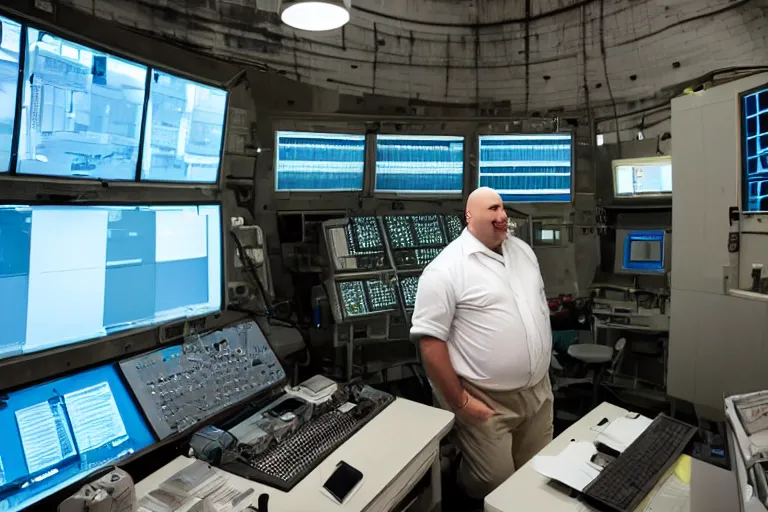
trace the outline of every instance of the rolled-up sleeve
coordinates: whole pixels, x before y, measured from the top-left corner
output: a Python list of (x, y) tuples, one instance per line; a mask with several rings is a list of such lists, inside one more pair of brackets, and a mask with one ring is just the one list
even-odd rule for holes
[(447, 342), (453, 319), (456, 301), (455, 289), (452, 281), (445, 271), (427, 269), (422, 275), (419, 281), (410, 333), (411, 341), (418, 342), (424, 337), (433, 337)]

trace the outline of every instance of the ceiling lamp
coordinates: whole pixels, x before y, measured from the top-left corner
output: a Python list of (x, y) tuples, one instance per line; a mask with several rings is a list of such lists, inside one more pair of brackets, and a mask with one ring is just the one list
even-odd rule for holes
[(337, 29), (345, 25), (350, 19), (351, 0), (281, 0), (279, 8), (279, 12), (281, 19), (285, 24), (298, 30), (313, 31), (327, 31)]

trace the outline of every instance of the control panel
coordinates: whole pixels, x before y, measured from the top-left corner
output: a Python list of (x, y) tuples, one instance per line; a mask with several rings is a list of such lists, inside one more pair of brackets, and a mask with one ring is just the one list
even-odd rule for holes
[(419, 276), (401, 276), (399, 279), (399, 284), (402, 295), (405, 308), (410, 310), (414, 308), (415, 304), (419, 280)]
[(373, 279), (341, 281), (337, 282), (340, 300), (344, 316), (348, 318), (396, 311), (398, 304), (396, 292), (391, 282), (383, 278), (371, 278)]
[(459, 237), (463, 229), (463, 224), (460, 216), (456, 215), (444, 215), (443, 218), (444, 223), (447, 237), (449, 243)]
[(182, 345), (173, 346), (120, 362), (121, 370), (157, 436), (162, 439), (185, 430), (223, 410), (280, 384), (286, 377), (284, 370), (256, 323), (252, 321), (203, 335), (188, 337)]
[(325, 237), (330, 253), (333, 268), (335, 272), (346, 272), (380, 270), (390, 267), (383, 238), (377, 217), (368, 216), (354, 217), (341, 221), (334, 219), (324, 223)]
[(436, 214), (428, 214), (424, 215), (409, 215), (385, 216), (383, 220), (395, 262), (395, 266), (399, 269), (408, 269), (423, 268), (436, 257), (447, 244), (447, 240), (444, 228), (441, 221), (441, 216)]

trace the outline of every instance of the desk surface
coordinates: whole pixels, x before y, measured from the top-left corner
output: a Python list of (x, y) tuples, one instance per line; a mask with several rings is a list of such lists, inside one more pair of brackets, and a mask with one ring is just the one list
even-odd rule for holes
[[(567, 493), (552, 487), (549, 479), (536, 472), (531, 460), (485, 498), (485, 512), (510, 512), (514, 510), (544, 510), (548, 512), (589, 510), (580, 502), (570, 497)], [(540, 452), (539, 455), (558, 455), (572, 440), (581, 441), (594, 441), (599, 433), (591, 429), (605, 418), (611, 421), (627, 414), (627, 410), (604, 402), (562, 433)]]
[[(253, 488), (255, 493), (235, 509), (241, 510), (251, 503), (255, 505), (259, 495), (264, 492), (270, 494), (270, 510), (285, 512), (361, 511), (379, 495), (420, 453), (432, 443), (437, 442), (449, 432), (454, 422), (454, 413), (398, 398), (328, 457), (288, 493), (232, 475), (232, 484), (242, 490)], [(342, 459), (363, 473), (362, 485), (344, 505), (340, 506), (320, 491), (322, 486)], [(135, 485), (138, 499), (156, 488), (169, 477), (194, 461), (186, 457), (179, 457)]]

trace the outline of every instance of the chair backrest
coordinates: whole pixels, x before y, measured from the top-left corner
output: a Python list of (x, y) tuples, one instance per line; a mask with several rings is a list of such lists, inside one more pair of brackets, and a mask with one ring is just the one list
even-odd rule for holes
[(623, 360), (624, 352), (627, 342), (626, 338), (622, 337), (616, 341), (614, 347), (614, 351), (613, 360), (611, 366), (611, 373), (615, 375), (617, 368), (621, 367), (621, 363)]

